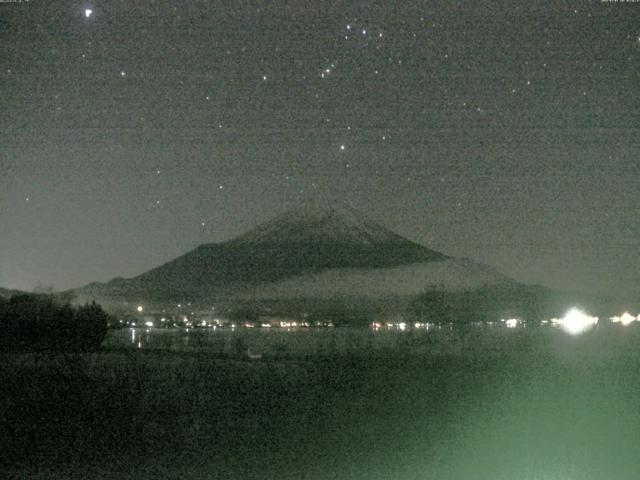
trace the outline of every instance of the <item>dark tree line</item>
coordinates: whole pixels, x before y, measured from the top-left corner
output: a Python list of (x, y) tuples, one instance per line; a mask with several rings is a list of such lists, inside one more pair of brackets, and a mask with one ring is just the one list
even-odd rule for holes
[(67, 301), (61, 301), (50, 295), (22, 294), (6, 299), (0, 298), (0, 350), (27, 350), (86, 351), (98, 349), (107, 334), (110, 317), (96, 302), (82, 306), (73, 306)]

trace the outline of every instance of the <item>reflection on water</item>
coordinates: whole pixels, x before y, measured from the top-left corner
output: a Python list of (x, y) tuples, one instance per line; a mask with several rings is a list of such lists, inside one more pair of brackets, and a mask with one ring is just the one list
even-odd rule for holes
[[(434, 329), (433, 325), (424, 324), (409, 330), (402, 326), (390, 328), (353, 328), (289, 329), (260, 328), (244, 329), (179, 329), (129, 328), (110, 331), (104, 346), (108, 348), (128, 348), (148, 350), (191, 351), (205, 352), (213, 355), (236, 356), (246, 356), (252, 358), (260, 358), (264, 356), (303, 356), (352, 354), (362, 352), (380, 352), (400, 349), (412, 351), (422, 348), (429, 342), (428, 337)], [(447, 328), (442, 330), (451, 331)]]
[[(493, 348), (500, 348), (501, 337), (487, 336), (478, 337), (480, 327), (455, 327), (451, 325), (436, 325), (427, 323), (405, 324), (384, 324), (374, 323), (368, 327), (310, 328), (233, 328), (203, 329), (163, 328), (128, 328), (111, 331), (104, 344), (105, 348), (126, 349), (139, 349), (148, 351), (201, 352), (216, 356), (229, 356), (255, 359), (274, 357), (301, 357), (395, 353), (416, 354), (463, 354), (476, 348), (484, 342), (499, 342)], [(511, 334), (524, 333), (524, 330), (486, 327), (480, 330), (492, 330), (496, 333), (509, 329)]]
[(202, 352), (216, 356), (229, 356), (256, 359), (265, 357), (318, 356), (393, 353), (470, 355), (479, 348), (502, 349), (509, 345), (509, 338), (555, 332), (570, 336), (595, 330), (624, 332), (614, 321), (608, 326), (597, 324), (597, 319), (574, 309), (562, 319), (549, 321), (546, 326), (534, 328), (517, 318), (505, 319), (498, 322), (476, 323), (465, 325), (422, 323), (391, 323), (373, 322), (367, 327), (305, 328), (270, 328), (234, 326), (227, 328), (128, 328), (110, 331), (104, 345), (108, 348), (185, 352)]
[[(32, 432), (32, 421), (22, 425), (19, 414), (26, 408), (44, 413), (42, 435), (52, 437), (38, 452), (57, 460), (56, 447), (69, 456), (83, 452), (76, 471), (28, 478), (193, 478), (291, 479), (408, 480), (427, 478), (436, 480), (533, 479), (630, 480), (638, 477), (640, 462), (636, 447), (640, 431), (636, 385), (640, 385), (640, 324), (602, 326), (602, 322), (582, 335), (571, 335), (559, 328), (522, 328), (505, 318), (505, 327), (488, 328), (439, 326), (417, 328), (414, 323), (392, 328), (302, 328), (168, 329), (138, 328), (110, 331), (105, 351), (74, 359), (84, 366), (80, 381), (60, 384), (58, 367), (44, 362), (41, 368), (54, 368), (52, 380), (41, 384), (47, 394), (33, 395), (33, 369), (25, 369), (23, 356), (8, 356), (5, 378), (25, 379), (24, 390), (5, 389), (16, 398), (7, 418), (15, 429)], [(105, 459), (84, 471), (86, 443), (99, 438), (92, 447)], [(56, 408), (74, 397), (84, 415)], [(37, 446), (38, 438), (30, 433), (24, 445)], [(58, 442), (71, 431), (77, 442)], [(347, 356), (370, 351), (384, 353), (377, 356)], [(68, 416), (54, 420), (49, 411)]]

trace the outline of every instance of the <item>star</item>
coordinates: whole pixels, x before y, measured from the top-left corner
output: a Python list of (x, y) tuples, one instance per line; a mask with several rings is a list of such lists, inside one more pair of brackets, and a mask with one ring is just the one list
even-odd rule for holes
[(92, 16), (93, 12), (93, 10), (88, 8), (84, 11), (85, 18), (90, 18)]
[(340, 145), (340, 150), (343, 151), (344, 151), (346, 147), (344, 146), (346, 145)]
[(121, 77), (125, 77), (126, 75), (125, 71), (121, 71), (120, 74)]

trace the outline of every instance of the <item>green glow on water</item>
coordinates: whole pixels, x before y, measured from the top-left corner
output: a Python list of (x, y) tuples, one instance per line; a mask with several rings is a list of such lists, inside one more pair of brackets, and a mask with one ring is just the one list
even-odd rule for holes
[[(79, 357), (73, 369), (59, 359), (40, 360), (8, 355), (0, 370), (10, 403), (5, 402), (5, 418), (14, 433), (5, 452), (17, 452), (21, 438), (32, 439), (23, 446), (48, 466), (33, 464), (34, 456), (22, 458), (37, 478), (146, 478), (173, 477), (190, 478), (359, 479), (509, 480), (513, 479), (624, 480), (639, 478), (640, 458), (636, 445), (640, 434), (640, 408), (638, 404), (640, 330), (631, 327), (594, 330), (575, 337), (556, 329), (529, 331), (513, 329), (430, 333), (391, 335), (392, 351), (380, 348), (369, 354), (368, 332), (337, 332), (336, 345), (353, 343), (359, 350), (328, 356), (289, 356), (256, 360), (216, 357), (204, 352), (158, 351), (132, 348)], [(52, 473), (66, 457), (66, 476)], [(289, 352), (302, 352), (307, 344), (302, 342)], [(64, 434), (75, 440), (67, 443), (58, 441)], [(36, 424), (38, 437), (27, 437)]]

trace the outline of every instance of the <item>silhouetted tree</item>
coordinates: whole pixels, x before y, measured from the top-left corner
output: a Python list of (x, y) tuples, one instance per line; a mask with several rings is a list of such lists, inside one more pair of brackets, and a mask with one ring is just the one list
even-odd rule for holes
[(25, 294), (14, 296), (8, 300), (0, 300), (0, 350), (38, 350), (83, 351), (97, 349), (105, 338), (110, 317), (96, 303), (75, 307), (69, 303), (60, 301), (49, 295)]

